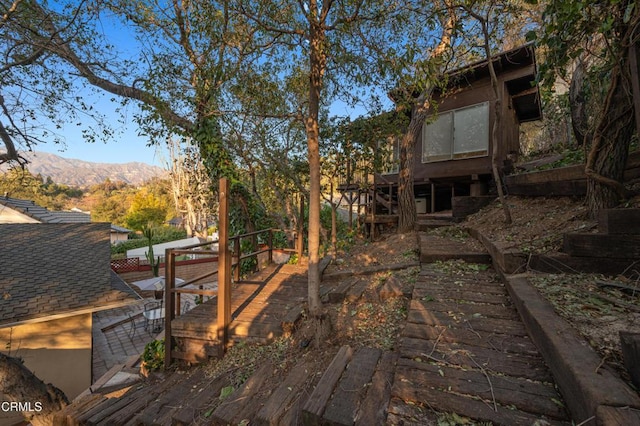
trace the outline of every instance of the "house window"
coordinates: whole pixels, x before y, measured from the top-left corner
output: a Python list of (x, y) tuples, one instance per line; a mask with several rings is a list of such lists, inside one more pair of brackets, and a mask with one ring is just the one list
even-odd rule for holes
[(442, 113), (432, 122), (423, 126), (422, 137), (422, 163), (484, 156), (488, 155), (489, 123), (489, 102), (478, 104)]
[(399, 137), (395, 136), (389, 136), (387, 139), (378, 143), (378, 148), (382, 166), (381, 174), (386, 175), (399, 173), (399, 167), (400, 163), (399, 158)]

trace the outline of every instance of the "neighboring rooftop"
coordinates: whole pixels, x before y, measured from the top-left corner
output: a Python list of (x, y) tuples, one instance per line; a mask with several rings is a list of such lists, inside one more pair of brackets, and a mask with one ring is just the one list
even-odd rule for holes
[[(27, 200), (12, 198), (6, 195), (0, 196), (0, 224), (9, 223), (21, 223), (25, 221), (16, 221), (14, 216), (9, 216), (3, 219), (2, 210), (3, 206), (8, 208), (31, 219), (27, 222), (52, 223), (91, 223), (91, 218), (90, 213), (84, 212), (78, 209), (74, 209), (67, 211), (51, 211), (44, 207), (40, 206), (31, 200)], [(130, 229), (111, 224), (111, 233), (131, 233)]]
[(31, 200), (25, 200), (14, 198), (5, 195), (0, 197), (0, 206), (6, 206), (35, 220), (42, 223), (89, 223), (91, 219), (89, 214), (77, 211), (51, 211), (44, 207), (40, 206)]
[(93, 312), (135, 302), (138, 298), (135, 292), (110, 271), (110, 229), (108, 223), (87, 223), (53, 224), (43, 223), (39, 224), (0, 224), (0, 280), (0, 326), (42, 320), (48, 317), (72, 315), (80, 311)]

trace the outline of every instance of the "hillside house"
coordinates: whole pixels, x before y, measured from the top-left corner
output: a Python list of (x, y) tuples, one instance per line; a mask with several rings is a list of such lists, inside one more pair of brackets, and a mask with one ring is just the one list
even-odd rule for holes
[[(33, 201), (14, 198), (5, 195), (0, 198), (0, 224), (15, 223), (91, 223), (91, 217), (89, 213), (83, 212), (76, 209), (68, 211), (51, 211), (44, 207), (39, 206)], [(111, 224), (110, 235), (111, 244), (115, 244), (122, 241), (126, 241), (131, 230)]]
[[(6, 354), (21, 358), (26, 366), (41, 379), (58, 387), (71, 399), (92, 385), (92, 313), (136, 303), (139, 297), (110, 269), (109, 225), (105, 223), (22, 223), (0, 225), (0, 334), (1, 350)], [(5, 416), (9, 413), (0, 413), (0, 424), (11, 424)]]
[[(437, 115), (427, 121), (415, 146), (414, 159), (414, 189), (418, 213), (426, 213), (452, 209), (453, 197), (486, 195), (492, 183), (492, 160), (493, 150), (490, 140), (493, 128), (495, 105), (487, 61), (483, 60), (449, 73), (447, 90), (435, 92), (433, 98), (437, 105)], [(497, 74), (502, 112), (502, 122), (498, 134), (498, 149), (497, 156), (500, 165), (506, 165), (511, 161), (515, 161), (520, 150), (519, 136), (521, 123), (542, 119), (541, 107), (536, 79), (536, 64), (534, 46), (529, 44), (496, 55), (492, 61)], [(384, 170), (367, 178), (381, 197), (393, 203), (378, 203), (377, 213), (395, 213), (393, 205), (397, 197), (399, 162), (399, 138), (395, 137), (383, 142), (386, 154)]]

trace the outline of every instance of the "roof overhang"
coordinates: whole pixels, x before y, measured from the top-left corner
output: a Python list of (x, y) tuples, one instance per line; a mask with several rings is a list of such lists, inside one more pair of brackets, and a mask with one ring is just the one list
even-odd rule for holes
[[(535, 54), (535, 46), (530, 43), (494, 55), (491, 60), (497, 76), (509, 72), (517, 75), (514, 79), (505, 81), (514, 108), (519, 121), (522, 122), (538, 120), (542, 118), (542, 111), (537, 81), (537, 66)], [(489, 62), (485, 58), (447, 72), (447, 87), (436, 91), (437, 96), (447, 97), (447, 92), (472, 86), (474, 82), (488, 78), (490, 75)], [(394, 91), (388, 95), (395, 101), (395, 96), (401, 91)], [(418, 93), (412, 94), (417, 97)]]
[(0, 323), (0, 328), (6, 328), (29, 324), (35, 324), (60, 319), (86, 314), (91, 314), (102, 311), (119, 308), (132, 305), (137, 304), (139, 300), (138, 300), (132, 298), (124, 300), (118, 301), (111, 303), (98, 306), (93, 306), (80, 309), (71, 310), (64, 312), (60, 312), (53, 314), (40, 316), (17, 321), (8, 321)]

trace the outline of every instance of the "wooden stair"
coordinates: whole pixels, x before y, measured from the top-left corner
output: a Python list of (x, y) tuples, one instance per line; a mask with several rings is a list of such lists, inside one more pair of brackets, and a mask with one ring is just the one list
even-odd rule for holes
[(361, 425), (384, 424), (386, 416), (386, 407), (390, 394), (396, 355), (391, 352), (384, 352), (379, 349), (363, 347), (355, 350), (349, 346), (343, 346), (339, 350), (328, 367), (317, 381), (318, 373), (313, 370), (314, 365), (303, 359), (290, 369), (277, 388), (272, 391), (262, 391), (262, 386), (274, 373), (277, 369), (269, 363), (262, 366), (238, 389), (213, 411), (209, 419), (212, 423), (222, 425), (237, 424), (250, 420), (251, 424), (266, 425), (303, 424), (310, 425), (330, 424), (335, 425)]
[(464, 241), (422, 233), (420, 235), (420, 261), (423, 263), (432, 263), (437, 261), (462, 260), (468, 263), (472, 263), (491, 264), (491, 257), (486, 250), (473, 247)]
[(396, 355), (391, 352), (383, 352), (379, 349), (364, 347), (355, 350), (349, 346), (343, 346), (334, 358), (302, 408), (302, 424), (311, 425), (329, 424), (334, 425), (363, 425), (384, 424), (386, 417), (386, 407), (390, 393)]
[(600, 211), (598, 219), (598, 233), (569, 233), (564, 235), (563, 251), (571, 256), (628, 259), (640, 259), (640, 209), (605, 209)]
[(416, 225), (416, 229), (420, 232), (426, 232), (432, 229), (448, 226), (455, 222), (455, 220), (451, 211), (438, 213), (420, 214), (418, 215)]
[(589, 273), (598, 273), (610, 275), (616, 275), (625, 273), (632, 273), (633, 268), (628, 267), (640, 259), (640, 209), (605, 209), (600, 211), (598, 219), (598, 232), (564, 233), (562, 253), (555, 253), (535, 256), (531, 258), (530, 267), (536, 271), (556, 273), (560, 272), (571, 273), (578, 271)]

